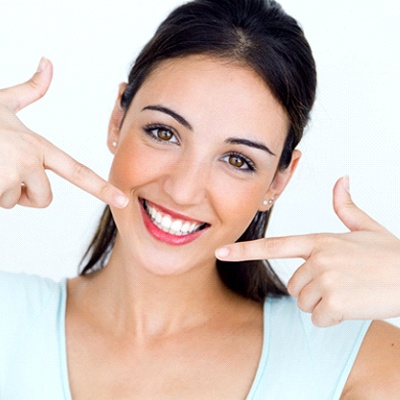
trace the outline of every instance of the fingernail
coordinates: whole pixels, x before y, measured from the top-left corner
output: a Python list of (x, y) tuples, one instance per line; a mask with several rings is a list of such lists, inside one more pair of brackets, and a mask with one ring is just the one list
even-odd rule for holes
[(40, 72), (44, 70), (45, 70), (46, 64), (47, 62), (47, 58), (43, 57), (40, 60), (38, 67), (36, 72)]
[(227, 257), (230, 253), (230, 249), (226, 247), (224, 247), (216, 250), (216, 257), (219, 258), (223, 258)]
[(119, 208), (124, 208), (128, 205), (129, 201), (128, 197), (127, 197), (123, 195), (117, 195), (116, 197), (115, 195), (114, 202), (115, 202), (114, 205)]
[(347, 175), (346, 174), (343, 178), (343, 185), (345, 190), (349, 193), (350, 193), (350, 189), (349, 176)]

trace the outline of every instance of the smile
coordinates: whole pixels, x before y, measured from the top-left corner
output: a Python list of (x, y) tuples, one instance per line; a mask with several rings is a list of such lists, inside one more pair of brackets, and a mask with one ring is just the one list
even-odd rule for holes
[[(141, 204), (146, 215), (155, 229), (149, 229), (153, 236), (162, 241), (170, 242), (174, 237), (181, 239), (175, 244), (183, 244), (195, 239), (201, 231), (209, 226), (209, 224), (202, 222), (189, 219), (177, 214), (170, 212), (143, 199), (140, 200)], [(187, 241), (184, 239), (191, 239)]]

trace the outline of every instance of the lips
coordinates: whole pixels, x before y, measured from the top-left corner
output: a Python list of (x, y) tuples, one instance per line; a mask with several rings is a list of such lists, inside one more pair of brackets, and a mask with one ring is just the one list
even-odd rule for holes
[(207, 223), (189, 219), (181, 215), (154, 204), (146, 200), (142, 199), (140, 200), (145, 216), (145, 224), (151, 234), (159, 240), (173, 244), (185, 244), (197, 238), (201, 232), (203, 230), (209, 226)]

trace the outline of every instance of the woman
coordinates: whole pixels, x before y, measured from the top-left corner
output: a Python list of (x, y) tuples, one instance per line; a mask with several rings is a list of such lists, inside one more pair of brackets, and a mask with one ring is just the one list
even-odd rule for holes
[[(30, 133), (10, 114), (44, 93), (51, 77), (51, 65), (44, 59), (31, 84), (1, 92), (3, 127), (1, 133), (5, 160), (2, 178), (1, 205), (47, 205), (52, 198), (42, 166), (51, 169), (109, 203), (88, 253), (88, 260), (81, 276), (58, 284), (34, 277), (2, 274), (0, 300), (3, 326), (1, 351), (0, 396), (6, 398), (230, 398), (234, 399), (285, 398), (366, 398), (366, 394), (388, 398), (398, 393), (398, 355), (392, 349), (400, 343), (397, 329), (381, 322), (347, 322), (324, 331), (314, 327), (309, 317), (299, 311), (272, 270), (260, 263), (229, 264), (215, 260), (215, 251), (228, 243), (263, 237), (270, 210), (292, 176), (301, 155), (295, 148), (305, 128), (315, 95), (315, 69), (311, 51), (297, 23), (274, 2), (198, 0), (178, 8), (164, 22), (134, 64), (127, 84), (121, 84), (109, 126), (108, 146), (114, 157), (108, 184), (37, 135)], [(282, 384), (283, 374), (288, 384)]]

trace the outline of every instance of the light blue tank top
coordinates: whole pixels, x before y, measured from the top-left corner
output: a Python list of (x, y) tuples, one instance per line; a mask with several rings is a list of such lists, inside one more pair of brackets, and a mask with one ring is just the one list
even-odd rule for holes
[[(246, 400), (315, 400), (334, 400), (339, 398), (370, 322), (348, 321), (332, 328), (318, 328), (313, 325), (309, 315), (298, 310), (295, 300), (289, 297), (267, 299), (264, 306), (264, 337), (263, 348), (256, 376)], [(49, 279), (21, 274), (12, 274), (0, 272), (0, 400), (71, 400), (68, 378), (65, 333), (66, 280), (57, 283)]]

